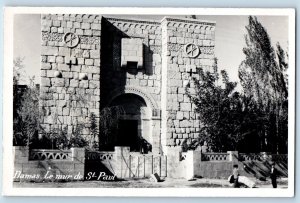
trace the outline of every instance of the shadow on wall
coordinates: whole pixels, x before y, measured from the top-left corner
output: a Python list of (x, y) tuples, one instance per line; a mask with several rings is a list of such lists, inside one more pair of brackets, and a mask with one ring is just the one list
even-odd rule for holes
[[(130, 38), (134, 36), (134, 27), (132, 32), (130, 32), (133, 36), (129, 36), (126, 32), (122, 31), (115, 26), (110, 22), (104, 18), (102, 20), (101, 53), (101, 72), (100, 76), (101, 94), (101, 108), (106, 106), (109, 98), (107, 98), (110, 92), (117, 88), (120, 89), (124, 89), (128, 82), (129, 77), (134, 80), (136, 80), (136, 75), (141, 71), (143, 75), (150, 76), (154, 74), (153, 65), (152, 67), (153, 59), (153, 52), (144, 40), (143, 43), (143, 68), (134, 68), (126, 67), (128, 68), (121, 67), (121, 50), (122, 38)], [(147, 40), (146, 35), (148, 34), (143, 34), (145, 40)], [(131, 85), (136, 85), (134, 84), (128, 84)], [(135, 81), (133, 82), (139, 82)]]

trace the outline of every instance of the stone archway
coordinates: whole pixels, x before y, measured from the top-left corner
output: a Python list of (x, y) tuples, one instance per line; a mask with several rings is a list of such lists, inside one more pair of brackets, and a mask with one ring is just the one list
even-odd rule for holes
[(149, 120), (150, 109), (147, 105), (143, 98), (137, 95), (129, 93), (125, 93), (127, 94), (122, 94), (114, 98), (110, 105), (113, 106), (119, 106), (123, 109), (125, 114), (120, 117), (118, 123), (118, 127), (117, 140), (116, 145), (121, 146), (130, 146), (131, 151), (152, 151), (152, 145), (150, 144), (151, 140), (150, 119)]
[(158, 110), (159, 110), (158, 106), (154, 99), (151, 96), (140, 89), (136, 87), (128, 86), (124, 88), (117, 88), (111, 92), (109, 96), (108, 97), (107, 104), (110, 105), (113, 100), (117, 97), (123, 94), (134, 94), (139, 96), (143, 98), (149, 108), (150, 106), (153, 111)]
[[(121, 140), (121, 145), (123, 144), (130, 145), (133, 151), (138, 151), (138, 149), (145, 152), (149, 150), (156, 154), (160, 152), (160, 112), (154, 99), (150, 96), (139, 89), (134, 87), (127, 87), (124, 89), (117, 89), (111, 92), (110, 96), (107, 103), (107, 106), (113, 106), (117, 105), (123, 107), (125, 111), (125, 115), (120, 119), (120, 133), (124, 134), (119, 135)], [(138, 138), (144, 144), (137, 144), (137, 139), (131, 134), (135, 134), (135, 128), (137, 129), (136, 133)], [(132, 139), (132, 143), (129, 143), (125, 138)], [(147, 149), (143, 148), (147, 145)], [(125, 134), (124, 131), (128, 131)], [(133, 125), (137, 125), (136, 127)]]

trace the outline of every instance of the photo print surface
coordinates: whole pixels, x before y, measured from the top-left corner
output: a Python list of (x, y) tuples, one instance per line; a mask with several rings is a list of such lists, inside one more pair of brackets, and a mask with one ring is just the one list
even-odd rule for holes
[[(243, 12), (217, 14), (201, 12), (190, 15), (170, 11), (163, 15), (154, 13), (142, 15), (134, 13), (127, 15), (112, 11), (98, 12), (86, 10), (80, 12), (70, 9), (65, 13), (55, 13), (52, 9), (29, 13), (16, 12), (12, 9), (6, 14), (13, 16), (12, 55), (9, 63), (11, 67), (9, 81), (13, 106), (11, 113), (13, 118), (9, 137), (12, 171), (8, 171), (12, 191), (20, 191), (11, 194), (17, 195), (27, 190), (45, 188), (56, 191), (59, 187), (71, 192), (62, 195), (90, 195), (88, 189), (107, 192), (110, 188), (111, 193), (98, 193), (105, 196), (132, 195), (135, 189), (143, 191), (137, 194), (167, 196), (180, 196), (185, 194), (172, 192), (182, 188), (192, 196), (217, 196), (212, 189), (227, 188), (229, 193), (219, 192), (220, 196), (249, 196), (288, 196), (293, 194), (293, 159), (294, 121), (292, 117), (294, 97), (294, 53), (293, 12), (287, 9), (277, 14), (266, 9), (264, 13), (247, 9)], [(78, 188), (85, 188), (86, 193), (75, 194)], [(209, 191), (201, 193), (195, 191)]]

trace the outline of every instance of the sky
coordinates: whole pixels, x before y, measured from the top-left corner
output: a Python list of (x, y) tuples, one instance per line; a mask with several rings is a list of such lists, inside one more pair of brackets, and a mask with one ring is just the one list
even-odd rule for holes
[[(243, 54), (242, 50), (245, 45), (244, 36), (246, 32), (245, 27), (248, 23), (248, 16), (221, 16), (211, 15), (209, 16), (197, 16), (198, 19), (204, 20), (215, 21), (216, 23), (215, 38), (215, 55), (218, 59), (218, 65), (220, 70), (225, 69), (228, 73), (231, 80), (234, 81), (239, 82), (238, 75), (238, 68), (241, 62), (245, 57)], [(41, 48), (40, 39), (40, 15), (34, 14), (19, 14), (14, 16), (14, 58), (19, 57), (24, 58), (24, 70), (21, 74), (26, 78), (34, 76), (36, 78), (35, 82), (39, 84), (40, 72), (40, 52)], [(282, 46), (286, 51), (288, 48), (288, 17), (282, 16), (257, 16), (258, 19), (266, 29), (270, 37), (273, 47), (278, 41)], [(128, 17), (160, 20), (163, 16), (120, 16), (123, 17)], [(26, 84), (30, 80), (26, 79), (20, 82)]]

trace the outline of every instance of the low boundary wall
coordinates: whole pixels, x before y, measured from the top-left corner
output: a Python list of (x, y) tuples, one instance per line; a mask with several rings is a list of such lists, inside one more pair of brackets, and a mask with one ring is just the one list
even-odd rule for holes
[(288, 177), (288, 156), (284, 154), (276, 155), (278, 154), (271, 154), (264, 152), (257, 154), (247, 154), (239, 153), (236, 151), (230, 151), (223, 153), (203, 153), (200, 151), (195, 151), (181, 152), (181, 147), (173, 147), (168, 150), (168, 177), (177, 178), (182, 178), (191, 179), (195, 177), (212, 178), (228, 178), (232, 173), (233, 165), (237, 164), (239, 167), (239, 173), (244, 176), (260, 178), (265, 177), (270, 177), (271, 165), (274, 161), (275, 166), (278, 171), (278, 175), (282, 177)]
[(36, 182), (49, 181), (61, 181), (80, 180), (84, 180), (84, 166), (85, 150), (82, 148), (72, 148), (69, 150), (50, 150), (46, 149), (30, 150), (26, 147), (18, 146), (13, 147), (14, 161), (14, 174), (13, 181), (32, 181)]
[[(173, 147), (168, 150), (168, 155), (143, 154), (135, 152), (130, 152), (130, 147), (115, 147), (115, 150), (111, 152), (95, 151), (87, 151), (82, 148), (72, 148), (69, 150), (49, 150), (43, 149), (33, 150), (29, 150), (25, 147), (17, 146), (13, 148), (14, 158), (14, 181), (32, 181), (36, 182), (47, 181), (93, 180), (97, 179), (101, 172), (106, 175), (114, 176), (119, 179), (136, 178), (149, 178), (151, 174), (156, 173), (161, 177), (180, 178), (191, 179), (195, 177), (212, 178), (227, 178), (232, 173), (233, 165), (238, 164), (240, 175), (259, 178), (265, 177), (269, 177), (271, 168), (271, 163), (275, 162), (280, 177), (288, 177), (288, 156), (284, 155), (270, 154), (265, 152), (257, 154), (245, 154), (234, 151), (230, 151), (223, 153), (204, 153), (200, 151), (195, 151), (181, 152), (181, 147)], [(92, 175), (93, 178), (86, 179)]]

